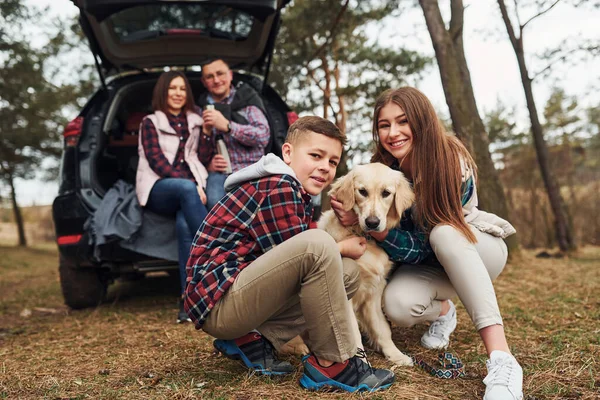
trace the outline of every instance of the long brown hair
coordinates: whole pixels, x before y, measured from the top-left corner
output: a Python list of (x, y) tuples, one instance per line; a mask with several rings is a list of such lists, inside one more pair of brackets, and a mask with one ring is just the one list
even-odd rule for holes
[(415, 222), (422, 228), (427, 231), (440, 224), (447, 224), (458, 230), (472, 243), (478, 242), (464, 219), (461, 201), (462, 172), (461, 159), (466, 170), (471, 170), (476, 181), (476, 164), (465, 147), (456, 136), (446, 133), (436, 114), (432, 104), (424, 94), (412, 87), (385, 90), (378, 98), (374, 107), (372, 132), (375, 145), (375, 152), (371, 161), (378, 162), (391, 166), (396, 160), (382, 145), (379, 138), (377, 121), (382, 108), (391, 102), (398, 105), (404, 112), (413, 135), (410, 160), (416, 201), (415, 214)]
[(184, 73), (180, 71), (171, 70), (162, 73), (159, 77), (153, 91), (152, 104), (153, 111), (161, 111), (167, 114), (168, 110), (167, 98), (169, 87), (173, 79), (180, 77), (184, 80), (186, 91), (186, 102), (182, 109), (185, 113), (190, 112), (194, 112), (195, 108), (195, 104), (191, 87), (187, 78)]

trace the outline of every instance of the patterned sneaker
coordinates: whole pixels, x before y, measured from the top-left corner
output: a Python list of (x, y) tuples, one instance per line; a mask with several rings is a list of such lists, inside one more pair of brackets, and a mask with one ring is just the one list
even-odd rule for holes
[(523, 395), (522, 389), (523, 377), (522, 369), (517, 360), (511, 354), (501, 351), (496, 350), (490, 354), (490, 358), (486, 363), (488, 374), (483, 381), (486, 386), (484, 400), (523, 400)]
[(214, 347), (220, 352), (229, 358), (236, 360), (241, 360), (246, 367), (255, 371), (263, 375), (282, 375), (292, 373), (295, 371), (293, 366), (287, 361), (281, 361), (276, 358), (274, 354), (273, 347), (269, 341), (257, 332), (251, 332), (241, 337), (233, 340), (226, 340), (218, 339), (213, 342)]
[(446, 349), (449, 344), (449, 337), (455, 329), (457, 325), (456, 309), (452, 301), (448, 300), (450, 308), (447, 314), (440, 317), (430, 325), (429, 330), (422, 336), (421, 341), (422, 346), (429, 349)]
[(395, 379), (394, 373), (389, 370), (372, 368), (366, 359), (366, 356), (363, 350), (359, 349), (358, 354), (342, 363), (335, 363), (329, 367), (322, 367), (318, 362), (314, 355), (303, 356), (304, 373), (300, 380), (300, 385), (309, 390), (318, 390), (322, 389), (331, 390), (343, 390), (349, 392), (363, 391), (372, 392), (389, 388)]
[(192, 322), (191, 318), (189, 317), (184, 308), (184, 303), (183, 299), (179, 299), (179, 310), (177, 315), (177, 319), (176, 321), (178, 324), (188, 322)]

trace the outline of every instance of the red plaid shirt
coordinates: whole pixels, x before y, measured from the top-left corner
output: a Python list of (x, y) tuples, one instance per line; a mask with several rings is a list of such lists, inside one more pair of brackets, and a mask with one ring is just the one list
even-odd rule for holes
[[(186, 114), (183, 112), (176, 116), (170, 113), (166, 113), (170, 125), (175, 131), (180, 140), (178, 149), (172, 165), (167, 159), (160, 147), (158, 133), (155, 126), (148, 117), (143, 120), (141, 135), (142, 143), (146, 157), (151, 168), (157, 175), (163, 178), (180, 178), (189, 179), (195, 182), (193, 175), (188, 165), (184, 159), (184, 150), (186, 141), (189, 137), (189, 133)], [(160, 133), (164, 135), (170, 133)]]
[(247, 182), (227, 194), (211, 211), (204, 221), (194, 239), (187, 265), (187, 277), (188, 283), (185, 296), (185, 309), (195, 322), (197, 330), (201, 328), (212, 308), (231, 286), (240, 272), (260, 256), (282, 242), (310, 228), (317, 228), (312, 219), (313, 212), (310, 195), (305, 192), (300, 183), (289, 175), (274, 175)]

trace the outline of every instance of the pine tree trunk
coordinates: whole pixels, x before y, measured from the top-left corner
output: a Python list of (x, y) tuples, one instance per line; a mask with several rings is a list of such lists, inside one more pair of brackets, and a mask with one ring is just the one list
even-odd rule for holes
[(577, 243), (577, 233), (575, 230), (575, 213), (578, 208), (578, 204), (575, 181), (576, 180), (575, 167), (572, 155), (572, 149), (571, 142), (567, 133), (563, 133), (563, 150), (565, 154), (566, 163), (566, 177), (567, 181), (566, 184), (569, 189), (569, 199), (566, 205), (565, 210), (567, 214), (567, 220), (568, 224), (571, 228), (571, 234), (575, 243)]
[[(497, 172), (494, 166), (489, 150), (489, 143), (485, 127), (478, 111), (463, 47), (463, 21), (464, 9), (462, 0), (451, 0), (452, 15), (448, 30), (441, 15), (437, 0), (419, 0), (435, 51), (447, 104), (449, 108), (454, 131), (473, 155), (478, 167), (478, 192), (481, 208), (505, 218), (510, 219), (505, 194)], [(507, 239), (509, 249), (515, 251), (518, 247), (518, 240), (514, 234)]]
[(11, 174), (8, 181), (11, 191), (11, 199), (15, 221), (17, 225), (18, 235), (18, 245), (21, 246), (26, 247), (27, 243), (25, 234), (24, 223), (19, 206), (18, 205), (16, 197), (16, 193), (14, 185), (14, 180)]
[(503, 0), (498, 0), (502, 16), (512, 45), (517, 58), (521, 79), (525, 94), (527, 107), (529, 112), (532, 133), (536, 154), (542, 177), (548, 196), (555, 222), (556, 237), (560, 250), (564, 252), (572, 250), (576, 248), (573, 238), (571, 228), (568, 222), (566, 208), (559, 187), (555, 178), (551, 171), (549, 161), (549, 152), (543, 134), (543, 128), (539, 120), (537, 108), (534, 100), (532, 86), (532, 81), (529, 76), (525, 60), (523, 42), (523, 36), (522, 28), (519, 37), (516, 36), (508, 15), (506, 7)]
[(328, 120), (329, 116), (329, 110), (331, 107), (331, 72), (328, 65), (326, 57), (322, 55), (321, 59), (322, 63), (322, 68), (325, 75), (325, 88), (323, 92), (323, 118)]
[(538, 220), (537, 212), (539, 205), (537, 198), (537, 187), (533, 178), (532, 177), (530, 190), (529, 194), (530, 198), (529, 200), (530, 212), (530, 218), (529, 229), (531, 236), (529, 243), (530, 248), (536, 247), (537, 238), (536, 232), (537, 234), (537, 218)]
[(345, 104), (346, 103), (344, 94), (337, 93), (337, 89), (341, 87), (340, 80), (340, 71), (337, 62), (334, 71), (334, 77), (336, 85), (336, 96), (338, 99), (339, 109), (337, 115), (337, 123), (338, 128), (344, 133), (348, 132), (347, 131), (347, 114)]

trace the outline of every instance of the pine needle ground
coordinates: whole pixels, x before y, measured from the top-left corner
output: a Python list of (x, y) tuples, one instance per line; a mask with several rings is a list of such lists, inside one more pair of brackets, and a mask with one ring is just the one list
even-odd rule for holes
[[(467, 376), (461, 379), (445, 380), (432, 377), (419, 368), (396, 368), (397, 381), (390, 390), (370, 395), (331, 393), (309, 393), (298, 387), (299, 372), (293, 377), (270, 379), (250, 375), (237, 363), (214, 354), (210, 337), (192, 326), (175, 324), (178, 278), (160, 275), (132, 282), (118, 282), (110, 287), (107, 302), (94, 309), (73, 311), (64, 306), (58, 280), (57, 253), (52, 245), (26, 249), (0, 247), (0, 399), (317, 399), (367, 398), (374, 399), (481, 399), (484, 391), (485, 351), (462, 305), (458, 305), (459, 325), (452, 337), (451, 349), (466, 365)], [(600, 297), (600, 247), (587, 247), (568, 258), (534, 258), (534, 252), (526, 252), (509, 264), (495, 285), (505, 323), (507, 336), (513, 352), (524, 368), (524, 390), (526, 399), (598, 399), (600, 395)], [(419, 339), (426, 327), (418, 326), (411, 329), (394, 329), (394, 339), (402, 351), (435, 361), (436, 353), (419, 348)], [(369, 352), (370, 360), (378, 367), (391, 367), (380, 355)], [(290, 360), (301, 369), (299, 359), (291, 356)]]

